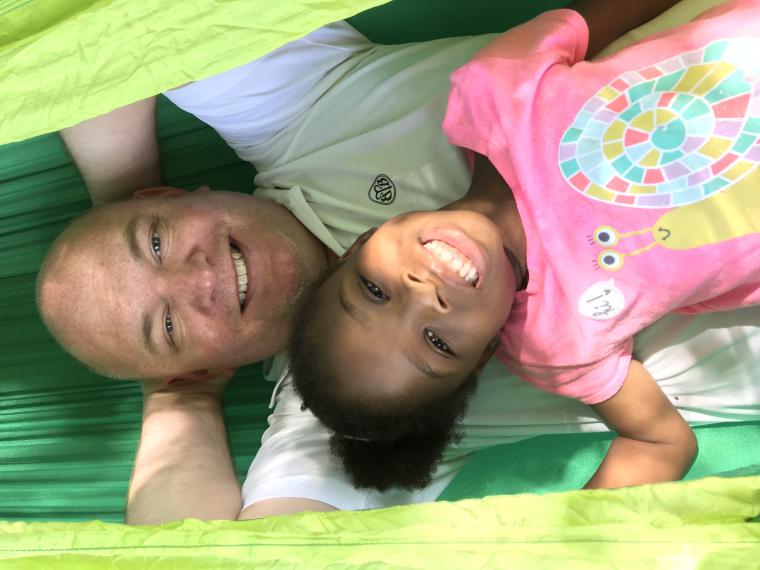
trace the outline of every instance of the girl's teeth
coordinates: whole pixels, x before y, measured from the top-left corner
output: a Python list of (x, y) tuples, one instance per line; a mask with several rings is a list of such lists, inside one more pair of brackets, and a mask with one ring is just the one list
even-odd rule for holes
[(448, 245), (436, 240), (433, 240), (422, 245), (432, 253), (434, 256), (446, 264), (464, 280), (469, 284), (473, 286), (477, 284), (479, 277), (477, 271), (471, 261), (457, 250)]
[(458, 272), (460, 276), (464, 279), (466, 279), (469, 273), (472, 268), (472, 265), (470, 261), (466, 261), (459, 270)]

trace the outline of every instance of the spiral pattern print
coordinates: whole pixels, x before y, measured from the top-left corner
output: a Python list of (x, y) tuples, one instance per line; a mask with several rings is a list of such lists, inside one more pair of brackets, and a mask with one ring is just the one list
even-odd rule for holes
[(587, 101), (561, 139), (559, 149), (559, 166), (564, 177), (573, 188), (591, 198), (618, 205), (639, 208), (667, 208), (695, 203), (734, 183), (760, 162), (760, 107), (752, 92), (756, 87), (751, 78), (758, 75), (757, 64), (751, 61), (760, 51), (760, 38), (744, 38), (738, 42), (731, 40), (714, 41), (703, 48), (685, 53), (640, 70), (623, 73)]

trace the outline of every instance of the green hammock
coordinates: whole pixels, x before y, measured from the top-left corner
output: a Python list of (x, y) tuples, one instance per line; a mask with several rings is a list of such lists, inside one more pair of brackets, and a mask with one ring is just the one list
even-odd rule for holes
[[(238, 65), (327, 22), (349, 16), (383, 1), (234, 0), (189, 2), (108, 0), (0, 0), (0, 143), (0, 160), (0, 518), (27, 522), (0, 523), (0, 559), (4, 568), (58, 567), (173, 568), (244, 567), (248, 564), (287, 565), (303, 559), (317, 566), (387, 562), (397, 566), (446, 567), (451, 555), (467, 556), (467, 567), (511, 565), (534, 568), (562, 561), (569, 567), (607, 567), (604, 560), (631, 561), (631, 566), (656, 560), (703, 561), (707, 569), (720, 559), (729, 567), (750, 567), (757, 559), (758, 524), (745, 521), (758, 515), (758, 478), (716, 479), (596, 494), (578, 493), (508, 497), (367, 512), (287, 517), (247, 523), (186, 523), (140, 528), (86, 521), (120, 522), (140, 425), (141, 395), (137, 384), (104, 379), (85, 370), (55, 345), (38, 318), (34, 302), (34, 278), (46, 249), (68, 221), (91, 205), (82, 182), (56, 135), (44, 134), (176, 85)], [(609, 434), (546, 436), (478, 453), (444, 493), (443, 499), (454, 500), (491, 494), (576, 489), (594, 469), (609, 442)], [(349, 20), (376, 42), (424, 40), (439, 36), (499, 31), (564, 1), (542, 0), (519, 6), (485, 0), (471, 0), (464, 9), (456, 0), (397, 1)], [(165, 179), (175, 186), (249, 190), (254, 173), (207, 127), (161, 99), (157, 114)], [(225, 414), (236, 471), (242, 480), (264, 432), (272, 384), (262, 381), (258, 364), (242, 369), (226, 394)], [(757, 474), (760, 463), (760, 422), (697, 428), (701, 452), (687, 479), (736, 470)], [(588, 520), (566, 518), (584, 512)]]

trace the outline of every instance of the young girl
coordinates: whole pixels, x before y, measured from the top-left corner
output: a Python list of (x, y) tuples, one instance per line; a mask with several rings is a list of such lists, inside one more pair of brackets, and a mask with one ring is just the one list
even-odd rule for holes
[(444, 128), (451, 142), (477, 153), (474, 181), (467, 196), (442, 211), (402, 215), (361, 237), (315, 293), (295, 328), (290, 350), (294, 377), (305, 404), (334, 432), (333, 447), (358, 484), (380, 488), (424, 486), (463, 413), (478, 370), (499, 339), (498, 355), (517, 374), (538, 387), (589, 403), (618, 435), (587, 487), (610, 487), (678, 479), (686, 472), (697, 450), (694, 435), (644, 367), (632, 357), (632, 335), (667, 313), (725, 310), (760, 302), (760, 26), (760, 1), (732, 1), (675, 30), (647, 40), (599, 63), (582, 62), (589, 32), (583, 19), (573, 10), (552, 11), (499, 37), (452, 77), (453, 86)]

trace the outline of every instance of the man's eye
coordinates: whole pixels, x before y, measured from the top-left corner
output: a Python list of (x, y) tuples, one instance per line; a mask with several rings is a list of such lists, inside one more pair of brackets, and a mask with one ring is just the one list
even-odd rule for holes
[(160, 258), (161, 256), (161, 239), (157, 233), (154, 230), (151, 235), (151, 247), (154, 253)]
[(171, 336), (173, 332), (173, 323), (171, 315), (167, 313), (164, 321), (165, 329), (168, 335)]
[(431, 330), (426, 328), (424, 332), (429, 343), (437, 350), (446, 354), (453, 356), (453, 353), (445, 341), (444, 341)]
[(362, 278), (362, 282), (364, 287), (368, 294), (373, 300), (382, 301), (387, 300), (388, 296), (384, 293), (382, 289), (374, 283), (366, 279)]

